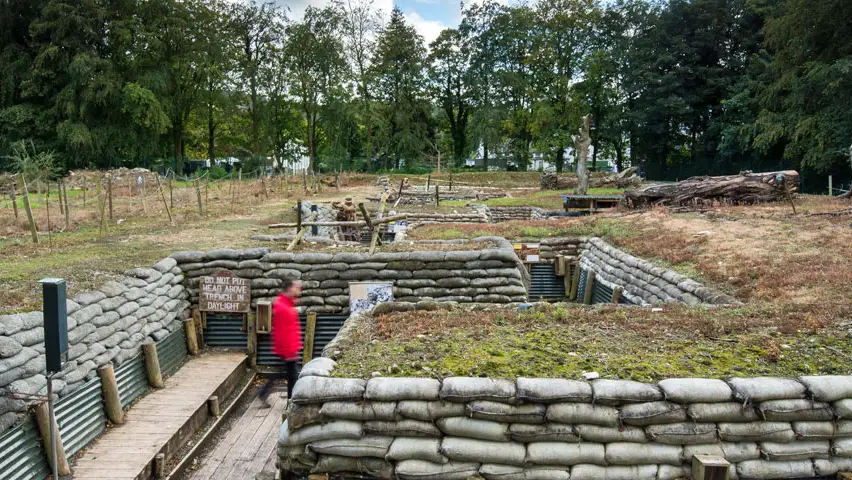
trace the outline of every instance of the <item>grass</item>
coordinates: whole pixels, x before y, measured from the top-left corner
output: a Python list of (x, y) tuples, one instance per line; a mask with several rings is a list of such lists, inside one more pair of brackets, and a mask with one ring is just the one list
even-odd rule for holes
[[(464, 206), (470, 203), (482, 203), (492, 207), (502, 207), (507, 206), (516, 207), (520, 206), (527, 207), (537, 207), (552, 210), (563, 210), (562, 192), (550, 190), (546, 191), (534, 190), (528, 191), (512, 192), (512, 197), (494, 198), (482, 201), (473, 202), (462, 200), (456, 200), (441, 202), (444, 204), (455, 206)], [(611, 188), (591, 188), (588, 193), (590, 195), (621, 195), (624, 189)]]
[(852, 337), (836, 320), (850, 314), (850, 307), (812, 307), (783, 308), (754, 306), (737, 309), (667, 308), (661, 313), (639, 308), (618, 308), (610, 306), (587, 307), (571, 304), (543, 307), (533, 313), (522, 313), (509, 309), (486, 311), (451, 310), (406, 312), (381, 316), (357, 333), (355, 341), (345, 347), (335, 372), (336, 376), (368, 378), (377, 371), (386, 376), (421, 376), (442, 377), (454, 375), (514, 378), (518, 376), (553, 377), (581, 379), (584, 372), (599, 372), (601, 376), (651, 382), (665, 378), (690, 376), (723, 378), (731, 376), (773, 375), (788, 376), (849, 373), (848, 361), (836, 352), (848, 351), (852, 345)]
[(479, 236), (502, 236), (509, 239), (528, 238), (595, 236), (610, 239), (614, 239), (634, 235), (630, 224), (619, 219), (585, 217), (583, 218), (564, 218), (553, 220), (514, 221), (491, 224), (454, 224), (450, 227), (436, 224), (422, 226), (412, 231), (410, 237), (414, 239), (450, 239), (471, 238)]

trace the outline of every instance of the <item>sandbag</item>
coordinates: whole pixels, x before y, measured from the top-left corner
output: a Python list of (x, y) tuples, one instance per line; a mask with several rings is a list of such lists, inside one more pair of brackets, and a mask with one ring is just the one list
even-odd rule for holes
[(829, 458), (829, 441), (796, 441), (789, 443), (765, 442), (760, 442), (761, 456), (767, 460), (780, 461), (806, 460), (816, 458)]
[(711, 423), (698, 423), (684, 422), (661, 425), (654, 425), (648, 426), (645, 430), (652, 441), (664, 444), (679, 445), (689, 445), (706, 444), (711, 443), (717, 440), (717, 434), (716, 425)]
[(444, 380), (440, 392), (440, 398), (444, 400), (456, 402), (467, 402), (477, 400), (488, 400), (501, 402), (514, 403), (515, 399), (515, 382), (504, 379), (461, 377), (451, 377)]
[(478, 475), (479, 463), (463, 462), (450, 462), (442, 464), (438, 464), (419, 460), (407, 460), (398, 463), (395, 470), (396, 476), (403, 480), (465, 480), (469, 477)]
[(391, 421), (399, 419), (396, 413), (396, 403), (392, 402), (373, 402), (365, 401), (363, 402), (328, 402), (322, 405), (320, 412), (323, 417), (353, 420), (380, 420)]
[(665, 399), (672, 402), (684, 404), (701, 403), (727, 402), (731, 400), (733, 392), (728, 384), (721, 380), (716, 379), (696, 378), (680, 378), (661, 380), (658, 384), (663, 392)]
[(397, 437), (391, 445), (385, 459), (397, 461), (414, 460), (422, 460), (434, 463), (447, 463), (448, 459), (444, 455), (440, 453), (440, 447), (441, 439), (435, 438), (401, 437)]
[(336, 362), (332, 359), (327, 357), (316, 357), (302, 367), (299, 373), (299, 378), (311, 376), (315, 376), (328, 377), (336, 366)]
[(756, 480), (779, 479), (809, 477), (815, 476), (815, 473), (812, 462), (807, 460), (786, 462), (780, 461), (752, 460), (736, 464), (736, 470), (738, 475), (741, 480)]
[(832, 442), (832, 447), (831, 451), (832, 455), (839, 457), (848, 458), (852, 458), (852, 438), (845, 438), (841, 439), (837, 439)]
[(508, 424), (464, 417), (450, 417), (440, 419), (436, 421), (437, 425), (444, 434), (453, 436), (478, 439), (492, 441), (505, 442), (509, 442), (508, 431), (509, 426)]
[(648, 442), (645, 432), (642, 428), (629, 426), (621, 427), (603, 427), (595, 425), (576, 425), (575, 429), (580, 438), (584, 441), (603, 443), (622, 442), (631, 442), (644, 443)]
[(813, 402), (809, 400), (801, 399), (796, 400), (774, 400), (762, 402), (758, 405), (758, 410), (767, 421), (828, 421), (834, 419), (834, 413), (829, 404), (821, 402)]
[(405, 437), (440, 437), (441, 433), (433, 423), (414, 420), (402, 420), (400, 421), (370, 421), (364, 422), (363, 427), (365, 433), (370, 433), (380, 435), (386, 435), (396, 437), (400, 436)]
[(422, 400), (426, 401), (437, 400), (441, 385), (440, 381), (435, 379), (425, 378), (376, 377), (367, 381), (364, 397), (369, 400), (384, 401), (417, 400)]
[(814, 467), (817, 475), (822, 476), (827, 476), (834, 475), (839, 472), (852, 472), (852, 458), (831, 457), (828, 459), (817, 459), (813, 460)]
[(686, 409), (681, 405), (663, 401), (624, 405), (621, 410), (621, 418), (625, 424), (642, 426), (649, 425), (682, 422), (687, 421)]
[(606, 465), (604, 444), (590, 443), (537, 442), (527, 444), (527, 463), (539, 465), (558, 466), (568, 466), (580, 464), (587, 464)]
[(308, 425), (319, 423), (326, 420), (320, 413), (321, 405), (317, 404), (309, 405), (297, 405), (291, 402), (288, 406), (287, 418), (289, 427), (291, 431), (296, 430)]
[(571, 480), (651, 480), (656, 478), (658, 467), (657, 465), (611, 466), (607, 467), (593, 465), (584, 465), (576, 465), (571, 470)]
[(653, 444), (632, 443), (626, 442), (615, 442), (606, 445), (606, 462), (610, 465), (666, 464), (678, 466), (682, 463), (681, 457), (683, 450), (680, 446)]
[(760, 416), (754, 408), (745, 406), (740, 403), (700, 403), (687, 406), (687, 414), (689, 418), (697, 422), (751, 422), (761, 420)]
[(311, 471), (313, 473), (336, 473), (341, 472), (362, 473), (370, 475), (380, 479), (389, 479), (393, 478), (393, 470), (392, 466), (383, 460), (369, 457), (363, 458), (359, 458), (325, 455), (320, 455), (317, 464)]
[(792, 427), (798, 439), (810, 440), (829, 439), (847, 437), (852, 436), (852, 421), (843, 420), (836, 422), (823, 421), (811, 422), (793, 422)]
[(563, 379), (525, 378), (518, 378), (516, 383), (517, 387), (517, 396), (519, 400), (538, 403), (573, 402), (591, 402), (592, 398), (592, 388), (590, 384), (586, 382)]
[(848, 399), (845, 399), (834, 402), (832, 406), (833, 406), (835, 413), (838, 418), (847, 419), (852, 419), (852, 398)]
[(720, 456), (732, 463), (737, 463), (749, 460), (756, 460), (760, 458), (760, 450), (757, 443), (751, 442), (722, 442), (718, 443), (701, 445), (687, 445), (683, 447), (683, 460), (691, 464), (693, 456), (702, 454)]
[(509, 426), (509, 436), (511, 440), (525, 443), (547, 441), (575, 442), (580, 440), (571, 425), (552, 423), (548, 423), (543, 425), (519, 424), (513, 424)]
[(754, 441), (792, 442), (795, 438), (795, 435), (790, 424), (786, 422), (750, 422), (746, 423), (719, 423), (718, 426), (720, 436), (722, 440), (731, 442)]
[(359, 379), (333, 378), (314, 376), (301, 378), (294, 384), (292, 395), (292, 401), (297, 404), (322, 403), (330, 401), (357, 401), (362, 399), (366, 386), (366, 381)]
[(677, 466), (667, 465), (659, 465), (657, 473), (656, 480), (672, 480), (685, 479), (691, 477), (691, 467), (686, 465)]
[(570, 476), (566, 469), (550, 468), (526, 468), (505, 465), (489, 464), (483, 464), (479, 470), (479, 474), (487, 480), (569, 480)]
[(663, 395), (660, 389), (656, 386), (634, 381), (624, 380), (599, 379), (592, 382), (593, 396), (594, 402), (606, 405), (618, 405), (626, 403), (648, 402), (659, 401), (663, 400)]
[(441, 401), (400, 401), (397, 405), (397, 412), (402, 416), (424, 421), (433, 421), (441, 418), (466, 415), (465, 404)]
[(761, 402), (769, 400), (799, 399), (805, 397), (805, 386), (797, 381), (792, 379), (777, 377), (758, 377), (754, 378), (733, 378), (728, 381), (734, 392), (734, 398), (742, 402)]
[(489, 401), (474, 401), (466, 405), (466, 411), (468, 415), (474, 418), (494, 421), (506, 423), (518, 423), (539, 424), (544, 423), (546, 412), (546, 406), (541, 404), (527, 404), (515, 406), (504, 403)]
[(547, 420), (553, 422), (573, 424), (579, 423), (590, 424), (605, 426), (619, 426), (619, 414), (618, 410), (612, 407), (595, 405), (583, 403), (558, 403), (547, 406)]
[(384, 436), (367, 435), (359, 439), (331, 439), (309, 443), (308, 448), (318, 454), (345, 456), (348, 457), (372, 457), (385, 458), (394, 437)]
[(456, 437), (445, 437), (441, 444), (441, 452), (452, 461), (494, 463), (503, 465), (524, 466), (527, 448), (522, 444), (510, 442), (494, 442)]
[(337, 439), (357, 439), (362, 437), (364, 432), (360, 422), (344, 420), (338, 420), (322, 424), (310, 425), (292, 432), (286, 437), (286, 445), (303, 445), (324, 440)]
[(815, 400), (825, 402), (832, 402), (844, 399), (852, 399), (852, 376), (802, 376), (799, 379), (813, 396)]
[(316, 464), (318, 457), (315, 452), (303, 445), (297, 445), (299, 446), (284, 447), (283, 449), (279, 445), (278, 452), (278, 456), (299, 464), (305, 467), (312, 467)]

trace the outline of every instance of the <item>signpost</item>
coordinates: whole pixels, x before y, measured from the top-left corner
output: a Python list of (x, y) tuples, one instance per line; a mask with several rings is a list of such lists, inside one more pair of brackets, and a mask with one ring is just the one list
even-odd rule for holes
[(251, 280), (234, 276), (231, 271), (221, 271), (212, 276), (201, 277), (199, 297), (199, 310), (205, 312), (249, 313), (251, 301)]
[(48, 403), (52, 474), (54, 480), (58, 480), (58, 471), (57, 438), (55, 415), (53, 405), (53, 390), (52, 383), (53, 375), (61, 371), (63, 358), (67, 356), (68, 346), (68, 339), (66, 293), (66, 284), (64, 279), (52, 278), (45, 278), (40, 281), (43, 286), (43, 305), (45, 349), (47, 377), (47, 399)]

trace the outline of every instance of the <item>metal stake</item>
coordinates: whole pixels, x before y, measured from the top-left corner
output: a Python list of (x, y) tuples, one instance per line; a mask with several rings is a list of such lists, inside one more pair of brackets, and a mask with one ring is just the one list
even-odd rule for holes
[(47, 391), (49, 416), (50, 426), (49, 425), (50, 433), (50, 438), (52, 458), (52, 470), (53, 480), (58, 480), (58, 467), (57, 446), (55, 426), (56, 425), (53, 404), (53, 394), (52, 381), (53, 375), (51, 374), (47, 376)]

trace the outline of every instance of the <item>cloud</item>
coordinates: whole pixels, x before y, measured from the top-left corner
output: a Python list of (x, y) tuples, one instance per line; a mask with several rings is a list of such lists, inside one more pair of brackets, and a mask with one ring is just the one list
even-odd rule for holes
[(427, 46), (438, 37), (441, 31), (449, 27), (449, 26), (439, 21), (425, 20), (416, 12), (412, 12), (404, 14), (407, 21), (413, 25), (415, 29), (424, 39)]

